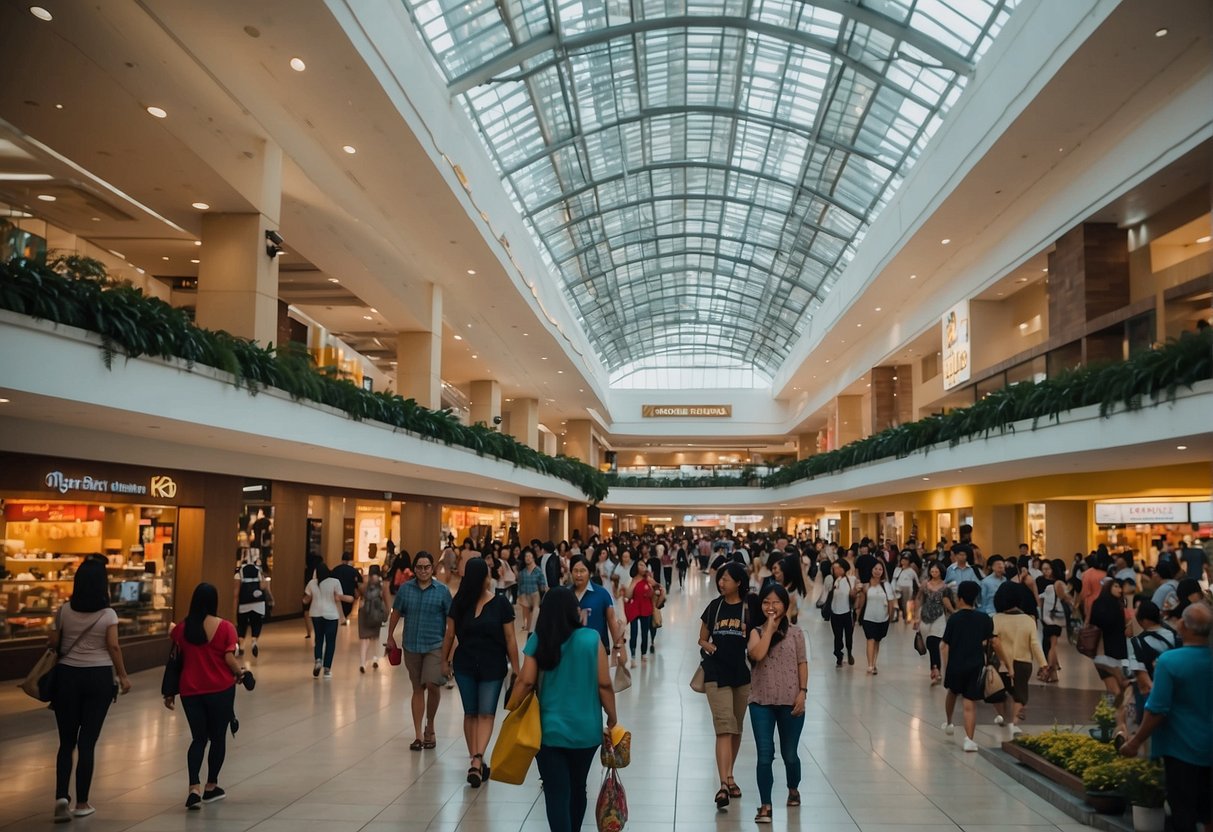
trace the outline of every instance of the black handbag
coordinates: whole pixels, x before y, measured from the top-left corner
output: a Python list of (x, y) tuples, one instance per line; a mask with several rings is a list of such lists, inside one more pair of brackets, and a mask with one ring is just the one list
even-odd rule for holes
[(166, 661), (162, 678), (161, 693), (162, 697), (174, 697), (179, 694), (180, 680), (182, 669), (182, 656), (178, 646), (174, 643), (170, 649), (170, 653)]
[(914, 649), (920, 656), (926, 654), (927, 650), (924, 639), (920, 631), (916, 631), (913, 642)]

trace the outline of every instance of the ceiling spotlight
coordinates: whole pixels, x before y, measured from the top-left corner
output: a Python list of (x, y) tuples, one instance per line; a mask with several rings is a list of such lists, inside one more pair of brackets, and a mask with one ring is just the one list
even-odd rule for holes
[(917, 275), (915, 274), (911, 274), (909, 277), (910, 280), (913, 280), (917, 278)]
[(544, 361), (548, 360), (548, 357), (544, 356), (545, 357), (541, 357), (541, 360), (545, 360)]
[(345, 153), (352, 155), (357, 152), (356, 148), (350, 145), (344, 145), (342, 148)]
[(559, 370), (558, 369), (557, 374), (563, 374), (563, 370)]
[(162, 260), (165, 261), (169, 261), (170, 258), (167, 256), (162, 256)]
[[(1157, 29), (1154, 33), (1155, 38), (1161, 38), (1166, 36), (1169, 32), (1168, 28), (1164, 27)], [(44, 19), (50, 19), (48, 17)]]
[(474, 359), (478, 359), (478, 354), (472, 354), (471, 358), (472, 357)]
[(455, 336), (454, 334), (454, 340), (458, 341), (462, 341), (463, 339), (464, 338), (460, 335), (456, 334)]
[(1048, 273), (1049, 269), (1046, 267), (1044, 268), (1042, 268), (1041, 271), (1043, 273)]
[(10, 399), (6, 398), (0, 398), (0, 404), (10, 403)]
[(194, 208), (198, 210), (207, 210), (211, 207), (208, 203), (202, 202), (194, 202), (190, 205)]
[(471, 276), (473, 276), (477, 274), (476, 270), (472, 269), (468, 269), (466, 273)]
[(199, 264), (201, 260), (197, 259), (192, 259), (189, 261), (193, 264)]
[(167, 118), (167, 111), (162, 108), (155, 106), (148, 106), (146, 110), (149, 114), (157, 118), (162, 119)]
[(328, 278), (328, 282), (336, 284), (340, 283), (339, 279), (335, 278)]
[(38, 6), (31, 6), (29, 9), (30, 13), (37, 18), (43, 21), (49, 22), (53, 20), (52, 14), (45, 8)]
[(1178, 450), (1183, 451), (1188, 449), (1188, 446), (1184, 445), (1177, 445), (1176, 448)]
[(47, 202), (53, 202), (57, 199), (55, 196), (48, 194), (37, 194), (37, 199)]
[(98, 217), (94, 217), (96, 216), (89, 218), (94, 222), (100, 222), (102, 218)]
[(882, 307), (875, 307), (875, 311), (877, 312), (881, 312), (882, 311)]
[(373, 317), (368, 315), (364, 315), (362, 319), (369, 321), (373, 320)]
[(930, 478), (928, 477), (922, 477), (922, 480), (925, 481), (929, 481)]
[(195, 246), (200, 246), (202, 245), (202, 241), (198, 240), (195, 240), (194, 243)]
[(368, 309), (374, 314), (379, 314), (378, 310), (372, 307)]
[(306, 68), (306, 64), (300, 57), (294, 57), (290, 59), (289, 65), (294, 71), (303, 72)]
[(1213, 240), (1213, 235), (1206, 235), (1197, 239), (1195, 242), (1199, 244), (1203, 244), (1208, 243)]
[(941, 245), (948, 245), (952, 242), (950, 238), (943, 238), (941, 241)]

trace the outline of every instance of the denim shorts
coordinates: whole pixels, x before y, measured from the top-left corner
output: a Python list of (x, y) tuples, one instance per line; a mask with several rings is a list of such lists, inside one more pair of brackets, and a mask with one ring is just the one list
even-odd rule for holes
[(477, 681), (475, 677), (469, 674), (463, 674), (456, 672), (454, 676), (462, 702), (465, 716), (484, 716), (495, 715), (497, 711), (504, 679)]

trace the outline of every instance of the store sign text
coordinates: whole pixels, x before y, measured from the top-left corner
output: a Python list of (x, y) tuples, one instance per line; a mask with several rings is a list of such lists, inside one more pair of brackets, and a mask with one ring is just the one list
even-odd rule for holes
[(678, 417), (689, 418), (707, 417), (718, 418), (723, 417), (727, 418), (732, 416), (732, 405), (662, 405), (644, 404), (642, 408), (642, 418)]
[(95, 478), (91, 476), (69, 477), (61, 471), (52, 471), (45, 475), (44, 480), (46, 487), (61, 494), (74, 492), (120, 494), (125, 495), (149, 495), (164, 498), (176, 497), (177, 485), (170, 477), (162, 475), (154, 475), (150, 481), (150, 486), (135, 482)]
[(1152, 503), (1095, 503), (1095, 524), (1100, 525), (1128, 525), (1162, 523), (1185, 523), (1189, 521), (1189, 506), (1187, 502), (1156, 502)]
[(970, 334), (970, 317), (969, 302), (965, 300), (951, 308), (942, 318), (942, 355), (943, 386), (946, 391), (971, 379)]

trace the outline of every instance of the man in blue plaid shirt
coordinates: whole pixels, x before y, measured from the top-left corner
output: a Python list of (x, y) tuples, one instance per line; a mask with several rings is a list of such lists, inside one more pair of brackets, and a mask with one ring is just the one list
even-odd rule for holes
[[(387, 646), (390, 650), (396, 648), (395, 629), (400, 619), (404, 621), (403, 644), (404, 661), (413, 688), (411, 706), (416, 738), (410, 745), (410, 750), (432, 749), (436, 747), (434, 720), (440, 701), (442, 687), (446, 681), (443, 675), (441, 649), (452, 596), (446, 585), (434, 579), (434, 558), (429, 552), (421, 551), (414, 557), (413, 566), (415, 577), (402, 585), (395, 597), (389, 622)], [(423, 713), (425, 718), (425, 729), (423, 733)]]

